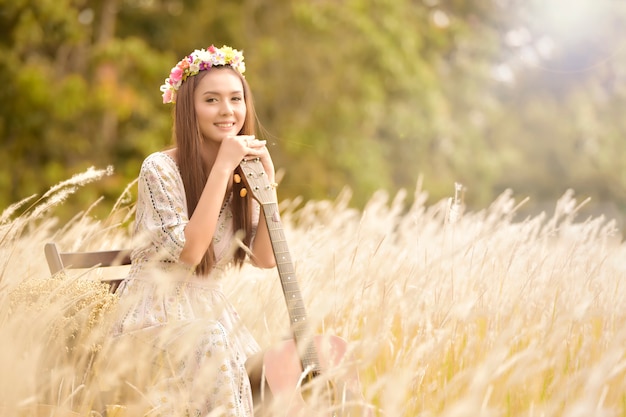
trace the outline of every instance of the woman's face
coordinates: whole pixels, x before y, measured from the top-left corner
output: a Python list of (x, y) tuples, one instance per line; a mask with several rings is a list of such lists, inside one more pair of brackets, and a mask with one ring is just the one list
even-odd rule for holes
[(199, 81), (194, 93), (194, 102), (196, 115), (201, 133), (206, 140), (220, 143), (225, 137), (238, 135), (243, 126), (247, 111), (244, 99), (244, 89), (241, 80), (232, 69), (226, 67), (207, 70), (207, 74)]

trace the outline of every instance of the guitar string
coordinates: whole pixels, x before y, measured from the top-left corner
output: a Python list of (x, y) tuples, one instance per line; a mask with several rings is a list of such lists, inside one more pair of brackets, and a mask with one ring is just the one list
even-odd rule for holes
[[(306, 309), (301, 294), (298, 283), (295, 279), (295, 273), (281, 223), (274, 215), (276, 211), (276, 204), (265, 204), (264, 211), (276, 258), (283, 291), (288, 301), (288, 310), (292, 319), (292, 324), (297, 324), (293, 330), (296, 343), (301, 342), (305, 339), (307, 331), (302, 324), (306, 316)], [(313, 373), (319, 371), (319, 359), (313, 342), (308, 340), (301, 359), (303, 368), (310, 368)], [(295, 281), (288, 281), (291, 277)]]

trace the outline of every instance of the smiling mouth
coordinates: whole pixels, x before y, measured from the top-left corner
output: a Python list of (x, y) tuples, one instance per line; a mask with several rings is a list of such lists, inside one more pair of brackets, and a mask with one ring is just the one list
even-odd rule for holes
[(231, 128), (235, 126), (235, 123), (231, 122), (232, 123), (216, 123), (215, 125), (220, 128)]

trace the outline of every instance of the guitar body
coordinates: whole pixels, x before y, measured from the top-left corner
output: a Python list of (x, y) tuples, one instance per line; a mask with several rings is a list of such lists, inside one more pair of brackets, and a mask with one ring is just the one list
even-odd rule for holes
[(350, 366), (350, 357), (346, 355), (347, 341), (335, 335), (319, 335), (313, 337), (313, 343), (316, 349), (322, 374), (308, 381), (303, 372), (300, 353), (294, 339), (286, 340), (270, 348), (257, 358), (256, 369), (249, 369), (256, 404), (262, 417), (263, 411), (271, 408), (270, 416), (304, 416), (351, 417), (372, 416), (372, 411), (361, 396), (359, 378), (356, 368)]
[[(300, 398), (295, 400), (299, 402), (303, 401), (302, 396), (300, 395), (298, 387), (307, 382), (301, 381), (303, 374), (299, 351), (294, 340), (290, 339), (281, 343), (265, 352), (263, 360), (265, 375), (269, 387), (272, 393), (277, 394), (291, 393)], [(315, 345), (320, 362), (321, 371), (336, 368), (345, 355), (347, 345), (346, 341), (337, 336), (328, 335), (330, 336), (315, 336), (313, 340)]]

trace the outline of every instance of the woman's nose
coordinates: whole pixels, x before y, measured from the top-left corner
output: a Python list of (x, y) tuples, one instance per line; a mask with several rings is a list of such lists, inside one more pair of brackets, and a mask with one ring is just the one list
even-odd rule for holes
[(231, 104), (227, 101), (223, 101), (222, 103), (221, 110), (222, 114), (232, 114), (233, 112)]

